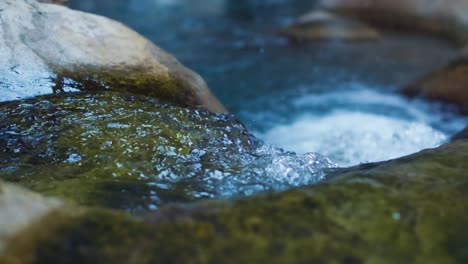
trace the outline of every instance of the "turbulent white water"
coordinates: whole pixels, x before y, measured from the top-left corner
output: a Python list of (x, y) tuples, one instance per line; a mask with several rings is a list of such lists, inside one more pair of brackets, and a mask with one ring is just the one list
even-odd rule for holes
[[(272, 129), (262, 136), (266, 141), (301, 153), (313, 150), (330, 157), (341, 165), (346, 166), (358, 164), (362, 162), (369, 162), (386, 160), (413, 153), (425, 148), (434, 147), (447, 139), (447, 135), (422, 123), (404, 121), (369, 113), (338, 111), (322, 117), (314, 116), (302, 116), (291, 124), (278, 126)], [(291, 131), (295, 131), (291, 137)]]
[[(443, 111), (438, 112), (433, 109), (433, 105), (420, 102), (412, 102), (398, 95), (381, 93), (365, 89), (358, 90), (335, 92), (318, 95), (302, 96), (293, 101), (293, 106), (301, 112), (288, 122), (272, 126), (268, 131), (256, 134), (268, 143), (301, 153), (312, 151), (320, 153), (330, 158), (341, 166), (349, 166), (361, 163), (387, 160), (410, 154), (426, 148), (436, 147), (448, 139), (453, 132), (463, 128), (466, 123), (465, 119), (451, 115)], [(320, 113), (315, 108), (326, 107), (327, 111)]]

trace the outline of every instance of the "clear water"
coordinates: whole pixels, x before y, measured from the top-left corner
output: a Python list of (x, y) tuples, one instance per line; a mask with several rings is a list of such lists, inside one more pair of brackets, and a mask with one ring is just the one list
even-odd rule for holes
[(349, 166), (363, 162), (387, 160), (441, 144), (467, 123), (466, 119), (436, 105), (417, 101), (410, 101), (398, 95), (397, 89), (421, 75), (446, 63), (457, 50), (450, 44), (425, 37), (400, 33), (386, 32), (381, 40), (376, 42), (346, 43), (338, 41), (328, 41), (303, 44), (291, 43), (277, 33), (280, 28), (305, 11), (314, 7), (314, 0), (167, 0), (71, 0), (71, 7), (108, 16), (123, 22), (153, 41), (203, 76), (213, 91), (232, 112), (240, 117), (257, 136), (267, 142), (299, 153), (318, 152), (327, 156), (342, 166)]

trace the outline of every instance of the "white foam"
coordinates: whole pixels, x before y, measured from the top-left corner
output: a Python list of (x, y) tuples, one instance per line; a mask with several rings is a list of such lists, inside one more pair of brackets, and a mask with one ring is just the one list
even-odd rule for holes
[(266, 142), (272, 144), (301, 153), (305, 153), (309, 151), (315, 151), (329, 157), (343, 166), (348, 166), (366, 162), (382, 161), (410, 154), (425, 148), (436, 147), (447, 139), (447, 135), (423, 123), (400, 120), (380, 115), (359, 112), (337, 111), (322, 117), (306, 115), (299, 118), (291, 124), (277, 126), (261, 136)]
[[(378, 91), (357, 83), (349, 84), (349, 89), (334, 89), (330, 92), (319, 94), (305, 93), (289, 101), (291, 111), (279, 113), (252, 113), (257, 121), (265, 121), (273, 125), (265, 132), (257, 132), (257, 136), (266, 142), (297, 153), (318, 152), (328, 157), (341, 166), (349, 166), (361, 163), (387, 160), (407, 155), (428, 148), (435, 147), (443, 143), (454, 133), (466, 126), (467, 119), (456, 115), (452, 112), (443, 110), (437, 105), (422, 101), (408, 99), (397, 94)], [(274, 120), (284, 120), (275, 124)]]

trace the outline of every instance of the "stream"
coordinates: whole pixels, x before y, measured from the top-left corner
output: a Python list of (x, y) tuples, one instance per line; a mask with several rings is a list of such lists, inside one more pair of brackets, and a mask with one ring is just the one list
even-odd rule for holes
[(443, 65), (455, 54), (456, 50), (450, 43), (412, 34), (385, 32), (379, 41), (371, 42), (348, 43), (340, 41), (321, 41), (310, 43), (293, 43), (276, 32), (306, 10), (314, 8), (314, 1), (286, 0), (253, 1), (203, 0), (104, 0), (100, 1), (71, 0), (71, 8), (108, 16), (126, 24), (178, 58), (183, 63), (197, 72), (205, 79), (212, 90), (231, 112), (240, 118), (254, 135), (267, 143), (301, 154), (311, 152), (321, 153), (340, 166), (350, 166), (366, 162), (382, 161), (410, 154), (426, 148), (435, 147), (445, 142), (466, 124), (466, 118), (457, 115), (447, 107), (418, 100), (410, 100), (397, 94), (397, 90), (414, 79)]

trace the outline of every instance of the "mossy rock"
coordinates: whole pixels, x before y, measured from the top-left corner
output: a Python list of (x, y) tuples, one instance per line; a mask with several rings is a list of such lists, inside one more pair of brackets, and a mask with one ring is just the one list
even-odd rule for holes
[[(4, 103), (0, 105), (0, 179), (17, 183), (43, 194), (57, 196), (82, 205), (96, 205), (119, 209), (136, 210), (156, 208), (160, 203), (194, 200), (194, 190), (205, 191), (197, 180), (211, 171), (219, 170), (236, 171), (240, 165), (230, 158), (253, 148), (254, 143), (242, 124), (233, 115), (223, 114), (214, 114), (202, 109), (188, 109), (165, 104), (153, 98), (120, 93), (104, 92), (51, 95), (27, 100)], [(221, 163), (230, 159), (230, 164)]]
[(160, 99), (164, 101), (183, 106), (193, 106), (198, 104), (195, 91), (186, 87), (179, 85), (176, 81), (169, 77), (158, 76), (150, 72), (143, 67), (130, 67), (126, 66), (122, 67), (102, 68), (95, 68), (91, 66), (81, 65), (83, 66), (76, 66), (71, 70), (58, 68), (54, 71), (58, 74), (54, 79), (53, 93), (64, 93), (72, 88), (81, 91), (105, 91), (107, 90), (139, 94)]
[(273, 193), (231, 201), (212, 201), (183, 206), (168, 207), (147, 216), (144, 220), (131, 218), (123, 214), (100, 210), (87, 210), (73, 214), (61, 211), (50, 215), (41, 222), (11, 239), (4, 258), (9, 263), (101, 263), (113, 261), (113, 263), (292, 263), (466, 263), (468, 259), (467, 249), (468, 241), (468, 177), (467, 173), (468, 141), (462, 140), (440, 147), (388, 162), (369, 164), (338, 171), (325, 183), (279, 193)]
[(91, 93), (61, 94), (0, 104), (0, 179), (17, 183), (45, 195), (57, 196), (80, 205), (97, 206), (138, 212), (157, 209), (160, 205), (171, 202), (186, 202), (202, 198), (247, 195), (257, 192), (272, 190), (281, 190), (301, 185), (309, 184), (321, 179), (324, 175), (322, 169), (334, 166), (326, 157), (313, 153), (299, 155), (266, 145), (256, 140), (234, 116), (220, 113), (215, 114), (203, 109), (179, 107), (162, 103), (154, 98), (120, 93)]

